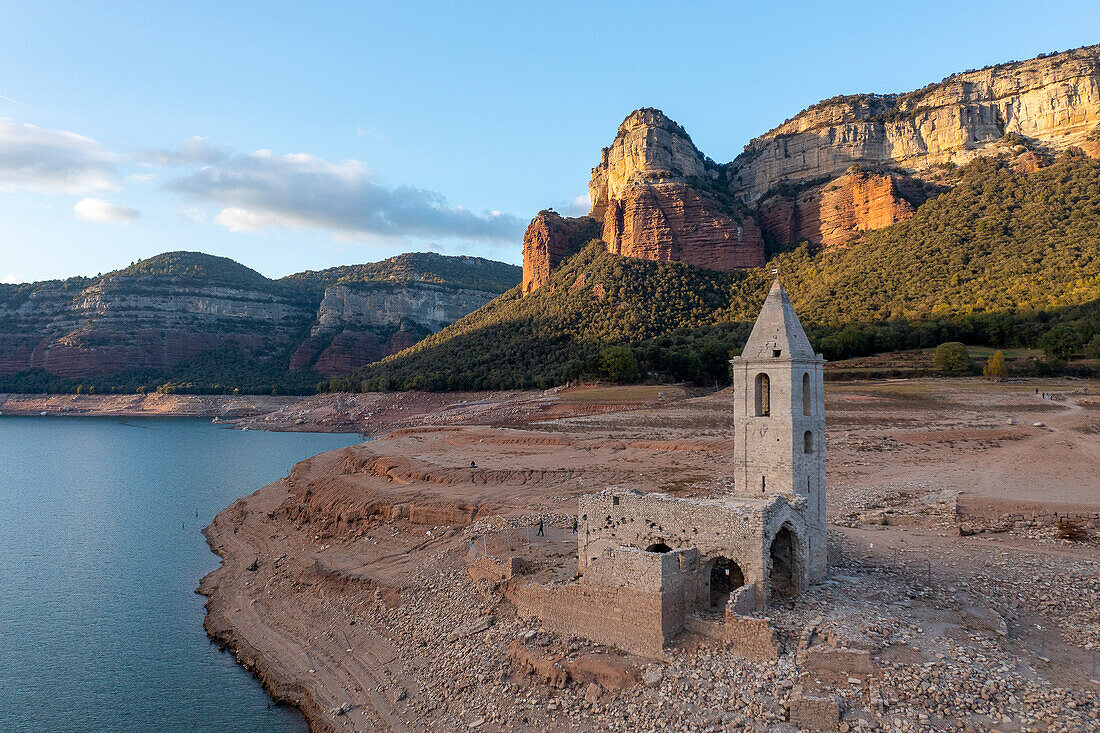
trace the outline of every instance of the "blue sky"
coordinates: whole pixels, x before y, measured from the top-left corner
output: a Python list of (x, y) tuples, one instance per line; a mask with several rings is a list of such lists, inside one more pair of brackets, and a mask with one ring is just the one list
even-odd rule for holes
[(907, 91), (965, 69), (1100, 42), (1100, 2), (934, 2), (466, 3), (401, 1), (388, 3), (0, 2), (0, 280), (11, 282), (105, 272), (165, 250), (188, 249), (229, 256), (273, 278), (301, 270), (382, 259), (405, 250), (431, 250), (521, 262), (521, 234), (532, 214), (548, 206), (579, 213), (590, 171), (623, 118), (636, 107), (657, 106), (686, 127), (699, 147), (718, 162), (735, 158), (747, 141), (822, 98), (842, 93)]

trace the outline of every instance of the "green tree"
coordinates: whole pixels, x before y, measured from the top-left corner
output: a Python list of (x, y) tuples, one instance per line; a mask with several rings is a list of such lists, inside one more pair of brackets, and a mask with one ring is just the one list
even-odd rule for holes
[(1085, 347), (1084, 352), (1089, 358), (1100, 359), (1100, 333), (1094, 335)]
[(605, 349), (600, 352), (597, 359), (597, 366), (600, 376), (614, 382), (623, 383), (634, 381), (638, 376), (638, 363), (632, 351), (624, 346), (613, 346)]
[(1040, 347), (1050, 356), (1061, 361), (1065, 361), (1083, 345), (1081, 336), (1078, 330), (1068, 323), (1062, 323), (1048, 330), (1039, 340)]
[(969, 372), (972, 367), (971, 359), (965, 345), (960, 342), (947, 342), (939, 345), (935, 352), (933, 360), (933, 369), (951, 374), (961, 374)]
[(987, 362), (983, 368), (983, 376), (992, 381), (1003, 381), (1007, 376), (1007, 370), (1003, 351), (997, 350)]

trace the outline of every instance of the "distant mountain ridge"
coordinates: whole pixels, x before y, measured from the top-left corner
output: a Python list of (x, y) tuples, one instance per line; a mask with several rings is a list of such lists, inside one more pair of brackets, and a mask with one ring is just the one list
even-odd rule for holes
[(951, 171), (979, 157), (1013, 154), (1024, 168), (1036, 169), (1070, 146), (1100, 158), (1100, 44), (960, 73), (905, 94), (851, 94), (817, 102), (777, 127), (750, 141), (731, 163), (718, 164), (696, 148), (685, 128), (655, 108), (641, 108), (628, 115), (592, 170), (589, 186), (590, 214), (573, 220), (543, 211), (530, 225), (524, 243), (524, 292), (530, 293), (546, 282), (555, 266), (578, 248), (574, 233), (593, 219), (609, 252), (642, 259), (683, 263), (724, 271), (760, 266), (771, 251), (804, 241), (827, 248), (844, 246), (870, 232), (909, 218), (918, 206), (955, 183)]
[(225, 389), (309, 391), (319, 378), (343, 373), (411, 345), (476, 308), (520, 281), (520, 267), (478, 258), (413, 252), (376, 263), (302, 272), (275, 281), (230, 259), (194, 252), (168, 252), (97, 277), (0, 286), (0, 391), (31, 389), (65, 389), (82, 380), (102, 388), (133, 389), (175, 384), (180, 389), (214, 391)]

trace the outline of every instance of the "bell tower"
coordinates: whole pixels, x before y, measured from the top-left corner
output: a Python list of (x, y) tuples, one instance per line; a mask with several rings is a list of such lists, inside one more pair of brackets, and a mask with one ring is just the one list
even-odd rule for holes
[(809, 560), (811, 580), (824, 577), (826, 567), (825, 544), (825, 435), (823, 377), (824, 357), (814, 352), (783, 286), (778, 277), (773, 284), (741, 355), (732, 359), (734, 401), (734, 494), (748, 498), (767, 498), (782, 494), (802, 505), (810, 527)]

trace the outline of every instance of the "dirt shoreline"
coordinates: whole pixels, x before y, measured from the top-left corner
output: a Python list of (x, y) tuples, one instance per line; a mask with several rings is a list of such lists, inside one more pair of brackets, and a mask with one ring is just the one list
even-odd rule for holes
[[(904, 730), (1057, 730), (1067, 714), (1086, 730), (1100, 714), (1100, 688), (1088, 680), (1087, 646), (1100, 630), (1098, 532), (1085, 542), (1059, 541), (1055, 529), (1015, 521), (998, 531), (960, 537), (955, 507), (960, 492), (1023, 504), (1071, 502), (1100, 508), (1095, 466), (1100, 465), (1100, 399), (1073, 392), (1083, 385), (1058, 379), (1019, 385), (991, 385), (974, 380), (908, 380), (828, 386), (830, 580), (772, 619), (787, 646), (778, 662), (759, 664), (688, 636), (661, 666), (546, 632), (537, 623), (518, 619), (507, 598), (509, 585), (471, 579), (471, 540), (495, 558), (518, 554), (531, 569), (521, 582), (568, 579), (575, 571), (575, 541), (567, 528), (578, 495), (614, 484), (696, 497), (723, 492), (731, 397), (628, 393), (588, 393), (510, 393), (424, 401), (382, 401), (390, 430), (373, 441), (316, 456), (296, 465), (289, 476), (238, 501), (218, 515), (205, 536), (223, 565), (203, 579), (198, 592), (207, 596), (206, 631), (257, 676), (275, 700), (301, 708), (313, 731), (468, 729), (500, 731), (529, 729), (690, 728), (782, 730), (796, 691), (837, 697), (850, 730), (876, 730), (901, 718)], [(796, 645), (808, 626), (862, 658), (865, 669), (831, 676), (812, 667)], [(656, 675), (657, 683), (622, 687), (614, 671), (626, 667)], [(596, 658), (598, 674), (546, 684)], [(526, 529), (543, 519), (549, 532), (537, 541)], [(1018, 728), (1000, 718), (1010, 715), (1033, 722)], [(539, 682), (539, 664), (557, 672)]]
[(683, 387), (672, 385), (617, 388), (584, 387), (564, 392), (559, 388), (540, 391), (454, 392), (448, 393), (403, 392), (298, 396), (252, 396), (155, 394), (136, 395), (0, 394), (0, 415), (74, 417), (203, 417), (228, 427), (285, 432), (315, 432), (358, 433), (369, 436), (381, 435), (395, 429), (425, 424), (446, 425), (479, 423), (497, 425), (522, 424), (565, 417), (650, 407), (688, 395)]
[(59, 416), (126, 417), (158, 416), (163, 417), (203, 417), (225, 419), (233, 419), (269, 413), (286, 407), (304, 399), (296, 396), (238, 396), (216, 395), (142, 394), (108, 395), (43, 394), (0, 394), (0, 414), (15, 416)]

